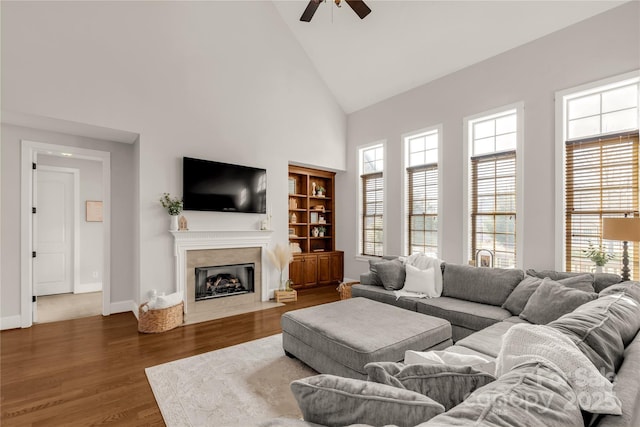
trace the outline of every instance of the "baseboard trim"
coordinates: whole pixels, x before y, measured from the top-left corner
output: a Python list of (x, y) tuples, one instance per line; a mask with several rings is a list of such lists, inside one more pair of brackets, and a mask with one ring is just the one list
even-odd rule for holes
[(135, 314), (137, 311), (137, 306), (134, 301), (130, 300), (124, 300), (126, 301), (112, 302), (110, 305), (110, 313), (113, 314), (127, 312), (131, 311)]
[(74, 290), (74, 294), (97, 292), (102, 291), (103, 290), (102, 282), (95, 282), (93, 283), (87, 283), (79, 284), (77, 288)]
[(22, 319), (20, 315), (16, 315), (12, 316), (8, 316), (0, 318), (0, 330), (14, 329), (23, 327), (22, 326)]

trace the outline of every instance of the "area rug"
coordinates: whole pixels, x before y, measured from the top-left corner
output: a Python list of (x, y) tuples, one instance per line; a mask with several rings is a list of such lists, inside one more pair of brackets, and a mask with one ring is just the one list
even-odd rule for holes
[(301, 418), (301, 414), (289, 387), (291, 381), (317, 374), (313, 370), (297, 360), (286, 356), (282, 348), (282, 334), (265, 338), (148, 368), (145, 372), (167, 427), (235, 426), (253, 426), (274, 417)]

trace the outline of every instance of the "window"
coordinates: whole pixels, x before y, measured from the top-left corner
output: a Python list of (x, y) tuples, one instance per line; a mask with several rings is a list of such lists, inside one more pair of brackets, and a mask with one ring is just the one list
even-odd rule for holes
[[(639, 187), (638, 96), (638, 78), (598, 86), (563, 96), (563, 125), (564, 213), (564, 267), (567, 271), (580, 272), (593, 272), (596, 266), (585, 254), (589, 247), (602, 248), (605, 252), (616, 256), (604, 266), (606, 272), (619, 273), (622, 267), (622, 242), (602, 240), (602, 219), (606, 217), (623, 217), (627, 215), (637, 215), (640, 207), (638, 195)], [(629, 242), (630, 267), (633, 279), (638, 279), (638, 242)]]
[(404, 137), (405, 149), (406, 179), (405, 184), (406, 193), (405, 221), (407, 255), (420, 252), (437, 257), (439, 252), (438, 243), (439, 174), (438, 167), (439, 131), (436, 129)]
[(468, 121), (468, 132), (470, 147), (470, 218), (469, 237), (470, 259), (474, 261), (478, 250), (490, 250), (493, 255), (493, 266), (503, 268), (514, 268), (517, 264), (516, 249), (517, 163), (516, 154), (518, 142), (518, 112), (516, 108), (481, 117)]
[(362, 203), (361, 210), (361, 239), (360, 249), (361, 255), (370, 256), (383, 256), (384, 243), (383, 241), (384, 235), (383, 219), (384, 207), (384, 181), (383, 177), (384, 159), (384, 148), (382, 144), (376, 144), (359, 150), (360, 156), (360, 191)]

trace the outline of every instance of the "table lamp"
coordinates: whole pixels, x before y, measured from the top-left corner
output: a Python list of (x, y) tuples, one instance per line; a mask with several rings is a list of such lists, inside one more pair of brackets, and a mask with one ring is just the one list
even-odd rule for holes
[(635, 242), (640, 241), (640, 218), (627, 217), (623, 218), (604, 218), (602, 225), (603, 229), (602, 238), (608, 240), (614, 240), (623, 241), (623, 255), (622, 280), (625, 281), (631, 280), (629, 275), (628, 242), (630, 241)]

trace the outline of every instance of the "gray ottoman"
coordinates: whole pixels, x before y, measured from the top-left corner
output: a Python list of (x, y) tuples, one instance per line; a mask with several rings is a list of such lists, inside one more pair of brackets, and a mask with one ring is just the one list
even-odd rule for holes
[(363, 379), (367, 378), (364, 367), (367, 363), (381, 361), (402, 362), (406, 350), (424, 351), (442, 349), (452, 345), (450, 323), (446, 320), (418, 313), (364, 298), (354, 298), (285, 313), (281, 320), (283, 335), (283, 347), (287, 355), (296, 357), (320, 373)]

